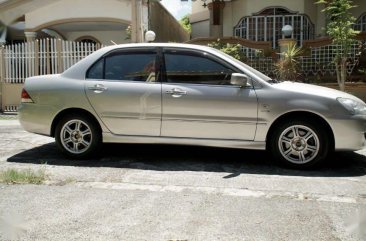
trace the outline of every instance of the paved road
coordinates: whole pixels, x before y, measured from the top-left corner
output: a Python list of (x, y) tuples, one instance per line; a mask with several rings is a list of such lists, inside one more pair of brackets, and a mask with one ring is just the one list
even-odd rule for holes
[(313, 171), (300, 171), (284, 169), (274, 166), (264, 152), (226, 149), (159, 145), (105, 145), (99, 158), (86, 161), (67, 160), (57, 152), (53, 139), (24, 132), (19, 126), (16, 120), (10, 121), (0, 120), (0, 171), (9, 168), (45, 170), (47, 175), (47, 185), (0, 185), (0, 240), (9, 240), (17, 238), (21, 240), (317, 240), (366, 240), (366, 151), (346, 153), (336, 153), (325, 166)]

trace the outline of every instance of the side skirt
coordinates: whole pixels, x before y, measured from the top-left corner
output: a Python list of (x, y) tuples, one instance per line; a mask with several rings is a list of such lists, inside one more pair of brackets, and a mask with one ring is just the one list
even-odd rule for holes
[(138, 136), (114, 135), (110, 133), (103, 133), (103, 142), (108, 143), (129, 143), (152, 144), (163, 144), (186, 145), (209, 146), (215, 147), (236, 148), (241, 149), (264, 150), (266, 149), (266, 143), (264, 142), (253, 141), (231, 140), (207, 139), (184, 138), (176, 137), (160, 137)]

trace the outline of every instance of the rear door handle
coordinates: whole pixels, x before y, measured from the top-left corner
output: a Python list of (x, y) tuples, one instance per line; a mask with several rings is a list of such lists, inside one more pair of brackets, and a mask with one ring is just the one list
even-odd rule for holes
[(93, 91), (97, 93), (99, 92), (99, 93), (107, 90), (108, 88), (101, 84), (96, 84), (96, 85), (89, 87), (88, 88), (88, 89)]

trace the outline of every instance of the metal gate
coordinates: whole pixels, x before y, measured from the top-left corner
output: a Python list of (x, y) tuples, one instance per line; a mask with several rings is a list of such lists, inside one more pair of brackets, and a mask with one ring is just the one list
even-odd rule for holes
[(41, 39), (33, 42), (29, 42), (11, 45), (6, 45), (0, 48), (0, 80), (1, 88), (0, 92), (1, 96), (0, 101), (2, 111), (7, 112), (15, 112), (20, 102), (20, 95), (23, 84), (26, 78), (32, 76), (48, 74), (54, 74), (61, 73), (77, 62), (103, 46), (102, 45), (89, 43), (66, 41), (58, 39)]

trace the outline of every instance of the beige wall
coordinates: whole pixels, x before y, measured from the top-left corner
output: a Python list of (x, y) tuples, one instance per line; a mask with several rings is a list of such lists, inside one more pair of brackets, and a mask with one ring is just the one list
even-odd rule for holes
[[(198, 13), (204, 11), (208, 11), (206, 7), (205, 9), (202, 5), (204, 4), (203, 3), (201, 0), (197, 0), (194, 2), (192, 2), (192, 14)], [(211, 2), (209, 1), (211, 0), (207, 1), (207, 2)]]
[[(226, 5), (225, 6), (223, 10), (223, 18), (224, 16), (223, 23), (223, 36), (233, 36), (233, 29), (234, 27), (237, 23), (232, 22), (238, 17), (234, 16), (234, 14), (237, 14), (236, 10), (234, 9), (235, 7), (235, 3), (228, 2), (224, 4)], [(244, 15), (240, 17), (239, 18), (239, 19), (243, 17), (244, 17)]]
[(225, 8), (231, 9), (227, 12), (232, 16), (226, 16), (227, 18), (230, 17), (232, 18), (232, 22), (236, 25), (242, 17), (247, 16), (251, 16), (251, 15), (260, 11), (268, 7), (274, 7), (278, 6), (284, 7), (292, 11), (297, 11), (301, 13), (304, 12), (304, 0), (260, 0), (262, 1), (254, 0), (243, 0), (240, 1), (227, 2)]
[[(318, 9), (318, 5), (314, 3), (317, 1), (311, 0), (305, 0), (304, 3), (304, 8), (302, 12), (300, 10), (299, 13), (304, 14), (306, 14), (310, 19), (313, 24), (315, 24), (317, 21), (318, 16), (317, 13)], [(294, 9), (297, 11), (299, 10)]]
[(205, 21), (196, 22), (196, 23), (192, 25), (192, 38), (203, 37), (209, 37), (209, 20), (205, 20)]
[[(0, 4), (0, 18), (2, 22), (6, 25), (10, 25), (11, 24), (26, 13), (30, 11), (33, 11), (41, 7), (50, 3), (50, 0), (34, 0), (30, 1), (20, 0), (13, 0)], [(54, 2), (60, 1), (62, 0), (51, 0)]]
[[(258, 12), (267, 7), (284, 7), (292, 11), (295, 11), (307, 15), (315, 26), (315, 36), (320, 36), (324, 35), (324, 28), (326, 23), (325, 14), (321, 12), (323, 5), (317, 5), (314, 3), (318, 0), (234, 0), (230, 2), (225, 2), (224, 17), (223, 36), (233, 36), (233, 29), (238, 23), (242, 17), (250, 16), (254, 13)], [(361, 14), (366, 12), (366, 0), (354, 0), (354, 4), (359, 6), (350, 10), (357, 19)], [(202, 2), (198, 0), (192, 4), (192, 16), (194, 17), (203, 14), (201, 13), (209, 10), (202, 7)]]
[(57, 1), (51, 4), (44, 5), (44, 6), (27, 13), (25, 14), (26, 24), (25, 28), (29, 31), (38, 30), (46, 24), (66, 21), (70, 19), (93, 18), (105, 18), (126, 20), (126, 23), (131, 21), (131, 4), (129, 0), (102, 0), (104, 1), (96, 0), (63, 0), (61, 1)]
[(190, 34), (186, 31), (183, 28), (177, 21), (159, 2), (155, 2), (151, 1), (150, 4), (150, 29), (156, 33), (156, 38), (155, 42), (187, 42), (190, 38)]
[[(312, 22), (315, 22), (317, 17), (316, 10), (317, 6), (313, 5), (313, 0), (235, 0), (237, 1), (225, 2), (224, 15), (223, 24), (223, 36), (233, 36), (233, 28), (237, 25), (242, 17), (249, 16), (262, 10), (267, 7), (280, 6), (287, 8), (292, 11), (297, 11), (300, 13), (306, 13), (310, 17)], [(202, 7), (202, 1), (197, 1), (192, 3), (192, 15), (194, 16), (206, 11), (209, 9)]]
[(318, 37), (324, 36), (326, 35), (325, 31), (326, 21), (326, 16), (324, 12), (322, 12), (322, 9), (324, 9), (324, 4), (319, 4), (321, 5), (317, 5), (317, 14), (316, 21), (312, 23), (316, 24), (315, 25), (315, 38)]
[[(198, 12), (191, 14), (189, 17), (190, 22), (192, 26), (192, 38), (201, 37), (209, 37), (210, 35), (210, 25), (209, 20), (210, 16), (210, 12), (206, 9), (206, 11)], [(192, 2), (193, 4), (197, 2)]]
[(17, 107), (20, 103), (21, 97), (21, 93), (23, 86), (23, 84), (16, 84), (4, 83), (0, 83), (2, 86), (2, 96), (0, 96), (2, 98), (1, 105), (1, 110), (4, 111), (12, 107)]
[(77, 32), (69, 32), (64, 34), (64, 35), (67, 40), (74, 41), (84, 36), (91, 36), (98, 40), (102, 45), (113, 45), (112, 41), (118, 44), (127, 43), (131, 42), (130, 41), (130, 40), (125, 38), (127, 37), (125, 30), (120, 30), (122, 31), (89, 31), (85, 32), (81, 31)]
[(262, 10), (265, 8), (273, 6), (281, 6), (286, 8), (292, 11), (297, 11), (303, 14), (304, 10), (304, 0), (246, 0), (227, 2), (224, 11), (224, 36), (228, 34), (232, 35), (234, 26), (236, 26), (242, 17), (249, 16)]
[(353, 0), (354, 5), (357, 5), (357, 7), (352, 9), (351, 11), (353, 15), (357, 18), (364, 13), (366, 13), (366, 0)]

